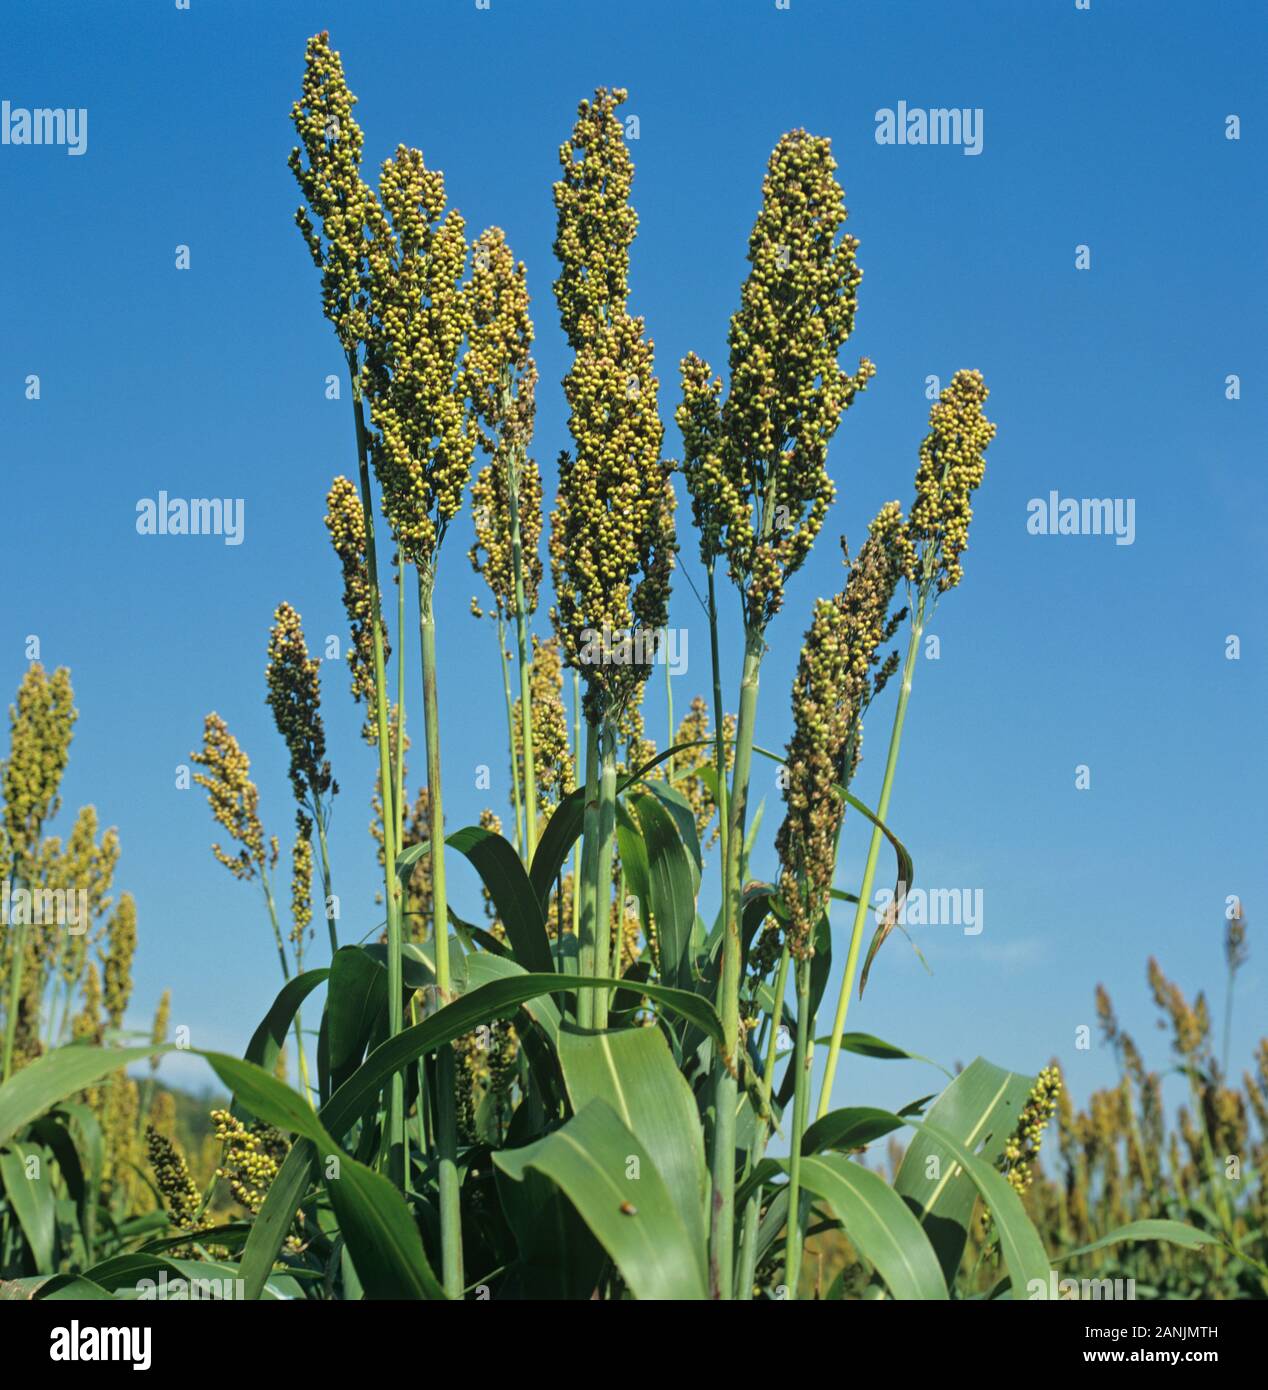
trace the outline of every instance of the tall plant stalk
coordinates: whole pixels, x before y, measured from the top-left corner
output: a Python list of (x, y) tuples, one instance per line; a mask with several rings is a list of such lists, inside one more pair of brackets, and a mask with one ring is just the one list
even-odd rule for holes
[[(574, 774), (580, 782), (588, 774), (582, 770), (588, 767), (582, 745), (582, 702), (579, 671), (574, 668), (573, 675)], [(582, 873), (581, 868), (581, 844), (579, 840), (573, 847), (572, 923), (573, 936), (579, 944), (580, 938)]]
[[(450, 970), (448, 918), (442, 797), (433, 586), (420, 572), (419, 587), (421, 654), (428, 778), (433, 909), (433, 943), (436, 986), (441, 1008), (454, 999)], [(437, 1136), (442, 1254), (442, 1283), (449, 1298), (461, 1298), (463, 1284), (461, 1218), (457, 1158), (457, 1122), (455, 1104), (455, 1060), (452, 1045), (446, 1044), (439, 1049), (437, 1067)]]
[[(584, 976), (595, 976), (600, 955), (600, 941), (606, 941), (606, 934), (601, 934), (597, 888), (599, 849), (601, 756), (599, 731), (595, 724), (586, 720), (585, 795), (583, 821), (582, 858), (579, 883), (574, 880), (574, 894), (580, 894), (579, 947), (579, 971)], [(585, 989), (577, 994), (577, 1020), (582, 1029), (595, 1026), (595, 989)]]
[[(790, 960), (790, 952), (786, 941), (780, 954), (773, 994), (774, 1002), (761, 1085), (763, 1112), (757, 1116), (755, 1137), (745, 1168), (746, 1177), (760, 1164), (764, 1156), (769, 1134), (768, 1109), (773, 1092), (773, 1081), (779, 1038), (782, 1026), (785, 993)], [(751, 1195), (746, 1205), (740, 1245), (740, 1265), (737, 1276), (736, 1298), (746, 1301), (752, 1300), (757, 1258), (757, 1240), (762, 1199), (761, 1187)]]
[(789, 1137), (790, 1144), (788, 1202), (783, 1280), (790, 1297), (796, 1297), (805, 1237), (805, 1226), (800, 1183), (802, 1137), (805, 1132), (809, 1099), (811, 1062), (810, 978), (811, 960), (808, 956), (797, 963), (797, 986), (798, 1008), (794, 1060), (794, 1094), (792, 1128)]
[[(358, 457), (359, 484), (364, 528), (366, 569), (370, 592), (371, 624), (373, 645), (375, 725), (383, 800), (385, 907), (387, 937), (388, 1023), (390, 1037), (403, 1031), (403, 981), (402, 894), (396, 863), (399, 850), (396, 834), (396, 817), (389, 802), (394, 783), (387, 698), (381, 593), (378, 574), (374, 511), (370, 480), (370, 443), (365, 417), (359, 365), (355, 356), (348, 356), (348, 366), (352, 390)], [(397, 1070), (388, 1083), (385, 1143), (389, 1174), (402, 1183), (405, 1163), (404, 1076)]]
[(715, 747), (715, 759), (720, 849), (720, 859), (723, 866), (723, 890), (725, 893), (725, 872), (728, 838), (729, 834), (727, 770), (721, 672), (719, 653), (718, 620), (715, 581), (715, 559), (711, 554), (706, 562), (707, 582), (707, 608), (709, 625)]
[(512, 466), (508, 471), (507, 487), (510, 515), (516, 627), (520, 686), (521, 738), (523, 766), (525, 822), (524, 863), (531, 865), (537, 842), (537, 794), (532, 717), (531, 681), (532, 663), (525, 592), (523, 551), (518, 494), (518, 469)]
[(765, 644), (761, 633), (750, 628), (747, 632), (741, 683), (733, 776), (729, 798), (729, 826), (726, 841), (725, 911), (718, 1007), (723, 1027), (723, 1050), (715, 1069), (715, 1109), (712, 1169), (713, 1192), (710, 1259), (711, 1284), (715, 1298), (730, 1299), (734, 1280), (735, 1137), (738, 1101), (739, 999), (741, 964), (740, 920), (741, 914), (741, 876), (747, 802), (758, 699), (761, 661)]
[(504, 694), (511, 768), (512, 794), (515, 823), (515, 848), (526, 863), (530, 862), (526, 850), (524, 807), (522, 797), (519, 760), (516, 755), (514, 703), (505, 643), (505, 623), (499, 611), (497, 618), (497, 635)]
[[(593, 889), (595, 904), (595, 961), (601, 975), (615, 971), (612, 917), (612, 885), (613, 847), (616, 819), (617, 773), (616, 730), (606, 721), (599, 734), (600, 772), (597, 823), (598, 850), (595, 859), (595, 877)], [(606, 1028), (610, 1001), (608, 989), (600, 988), (590, 992), (595, 994), (593, 1026), (599, 1029)], [(616, 936), (619, 943), (619, 927)]]

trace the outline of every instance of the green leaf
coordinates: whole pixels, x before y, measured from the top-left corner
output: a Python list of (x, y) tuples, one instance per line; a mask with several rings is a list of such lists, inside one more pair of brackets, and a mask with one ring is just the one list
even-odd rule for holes
[(358, 946), (341, 947), (333, 956), (326, 1009), (330, 1077), (332, 1088), (337, 1088), (361, 1062), (377, 1023), (387, 1006), (387, 970)]
[(259, 1299), (304, 1196), (315, 1173), (318, 1160), (317, 1147), (310, 1141), (301, 1139), (293, 1145), (269, 1188), (264, 1201), (252, 1224), (240, 1265), (247, 1299)]
[(91, 1085), (102, 1077), (140, 1060), (171, 1051), (171, 1045), (106, 1048), (76, 1043), (53, 1050), (21, 1069), (0, 1087), (0, 1145), (4, 1145), (34, 1120), (60, 1102)]
[[(882, 1060), (915, 1060), (935, 1067), (953, 1080), (952, 1073), (935, 1061), (920, 1054), (914, 1054), (893, 1044), (866, 1033), (853, 1032), (842, 1034), (841, 1049), (854, 1054)], [(827, 1036), (815, 1040), (815, 1046), (826, 1046), (831, 1041)]]
[(698, 833), (696, 827), (694, 810), (684, 794), (661, 779), (651, 779), (644, 784), (648, 793), (660, 802), (676, 827), (680, 840), (687, 852), (692, 871), (693, 894), (698, 891), (703, 867)]
[(508, 1275), (513, 1285), (512, 1295), (527, 1299), (588, 1301), (597, 1284), (607, 1257), (573, 1206), (550, 1179), (531, 1169), (524, 1171), (518, 1181), (495, 1169), (499, 1204), (515, 1237), (519, 1259)]
[(903, 1120), (890, 1112), (872, 1107), (849, 1107), (830, 1112), (809, 1126), (803, 1135), (801, 1148), (802, 1154), (813, 1154), (825, 1150), (853, 1150), (870, 1143), (903, 1126)]
[(1209, 1245), (1219, 1245), (1223, 1243), (1219, 1238), (1186, 1223), (1162, 1219), (1145, 1219), (1132, 1222), (1118, 1228), (1090, 1243), (1053, 1257), (1053, 1263), (1060, 1263), (1124, 1241), (1161, 1241), (1178, 1245), (1191, 1250), (1198, 1250)]
[[(332, 1134), (341, 1135), (365, 1113), (391, 1075), (422, 1056), (492, 1020), (513, 1015), (520, 1006), (546, 995), (585, 988), (618, 986), (620, 982), (604, 978), (563, 975), (524, 974), (494, 981), (471, 990), (427, 1019), (380, 1044), (320, 1110), (320, 1121)], [(248, 1298), (258, 1297), (314, 1173), (316, 1151), (296, 1144), (284, 1162), (255, 1221), (242, 1263)], [(723, 1035), (720, 1020), (711, 1003), (687, 992), (648, 984), (639, 987), (647, 996), (696, 1023), (708, 1035), (720, 1043)]]
[(245, 1053), (246, 1059), (271, 1072), (291, 1029), (295, 1015), (308, 995), (330, 976), (331, 970), (323, 969), (306, 971), (287, 982), (277, 996), (273, 1004), (253, 1034)]
[[(538, 894), (512, 846), (501, 836), (477, 826), (468, 826), (446, 837), (446, 844), (464, 855), (475, 868), (492, 899), (517, 961), (529, 971), (547, 972), (554, 968), (544, 918), (549, 890), (544, 897)], [(407, 882), (414, 863), (430, 852), (430, 842), (423, 842), (409, 847), (396, 858), (397, 872), (403, 883)]]
[(253, 1064), (219, 1053), (202, 1053), (225, 1085), (259, 1119), (310, 1141), (322, 1158), (328, 1192), (351, 1257), (367, 1295), (373, 1298), (407, 1297), (443, 1300), (445, 1295), (428, 1264), (419, 1232), (399, 1190), (387, 1179), (349, 1157), (326, 1130), (318, 1116), (297, 1092)]
[(445, 1300), (445, 1294), (429, 1266), (420, 1233), (401, 1194), (388, 1178), (346, 1156), (338, 1158), (338, 1168), (325, 1184), (350, 1256), (368, 1299), (392, 1299)]
[(619, 1269), (628, 1288), (635, 1298), (657, 1300), (695, 1300), (706, 1298), (702, 1248), (688, 1235), (673, 1199), (646, 1149), (607, 1103), (594, 1099), (561, 1128), (523, 1148), (495, 1153), (492, 1159), (498, 1168), (516, 1181), (531, 1169), (550, 1179), (566, 1196)]
[(683, 1227), (703, 1252), (708, 1182), (703, 1139), (698, 1110), (691, 1088), (676, 1066), (663, 1033), (656, 1027), (640, 1027), (599, 1033), (562, 1032), (559, 1038), (558, 1057), (574, 1112), (580, 1112), (592, 1100), (604, 1100), (645, 1147), (677, 1207)]
[[(1035, 1078), (1005, 1071), (979, 1057), (952, 1081), (928, 1112), (927, 1122), (973, 1152), (977, 1152), (988, 1165), (995, 1165), (1016, 1125)], [(893, 1183), (897, 1191), (913, 1203), (938, 1256), (949, 1286), (954, 1280), (965, 1246), (969, 1224), (977, 1196), (977, 1186), (953, 1163), (947, 1161), (947, 1153), (928, 1135), (918, 1132), (909, 1146)], [(938, 1177), (928, 1177), (930, 1156), (936, 1157)]]
[[(540, 996), (594, 987), (617, 988), (622, 982), (610, 978), (531, 973), (493, 981), (466, 993), (419, 1024), (405, 1030), (376, 1048), (353, 1076), (331, 1098), (320, 1114), (333, 1133), (342, 1134), (364, 1111), (391, 1075), (419, 1057), (464, 1035), (483, 1023), (510, 1016), (522, 1005)], [(639, 986), (642, 993), (698, 1025), (706, 1034), (721, 1043), (723, 1037), (720, 1019), (709, 1001), (685, 991), (648, 984)]]
[(1020, 1198), (1004, 1176), (988, 1162), (970, 1152), (967, 1147), (929, 1122), (909, 1118), (904, 1122), (920, 1131), (938, 1145), (947, 1153), (963, 1168), (992, 1214), (1003, 1257), (1013, 1283), (1015, 1298), (1028, 1297), (1019, 1291), (1037, 1281), (1047, 1289), (1051, 1265), (1038, 1232), (1025, 1211)]
[(842, 1155), (804, 1156), (801, 1162), (802, 1188), (828, 1205), (859, 1253), (873, 1265), (895, 1299), (947, 1300), (947, 1285), (926, 1233), (899, 1194), (881, 1177)]
[[(54, 1194), (46, 1156), (42, 1151), (11, 1141), (7, 1148), (0, 1151), (0, 1178), (33, 1256), (37, 1270), (53, 1269), (55, 1218)], [(28, 1178), (26, 1164), (28, 1158), (35, 1158), (37, 1165), (37, 1176)]]
[(647, 857), (651, 913), (655, 919), (662, 977), (670, 984), (680, 987), (690, 980), (690, 946), (695, 917), (695, 880), (691, 859), (674, 822), (658, 800), (645, 792), (631, 799), (642, 832)]

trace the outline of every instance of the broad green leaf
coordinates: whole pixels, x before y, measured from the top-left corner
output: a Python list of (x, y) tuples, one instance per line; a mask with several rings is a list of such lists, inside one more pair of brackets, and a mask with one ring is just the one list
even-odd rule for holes
[[(539, 896), (512, 846), (501, 836), (477, 826), (468, 826), (446, 837), (445, 844), (464, 855), (476, 870), (489, 893), (518, 962), (529, 971), (548, 972), (554, 967), (543, 915), (550, 894)], [(397, 874), (405, 884), (415, 863), (430, 852), (430, 841), (412, 845), (396, 857)]]
[(338, 949), (332, 960), (326, 1010), (328, 1037), (328, 1061), (332, 1088), (338, 1088), (362, 1060), (376, 1024), (388, 1003), (386, 968), (359, 947), (349, 946)]
[(106, 1048), (76, 1043), (53, 1050), (21, 1069), (0, 1087), (0, 1145), (4, 1145), (34, 1120), (60, 1102), (91, 1085), (102, 1077), (138, 1061), (173, 1050), (171, 1045)]
[[(526, 974), (496, 980), (472, 990), (430, 1017), (381, 1044), (320, 1110), (321, 1122), (331, 1134), (342, 1136), (377, 1098), (389, 1076), (420, 1057), (494, 1019), (512, 1016), (521, 1005), (545, 995), (584, 988), (619, 986), (619, 981), (596, 977)], [(296, 1145), (285, 1161), (258, 1214), (242, 1262), (248, 1297), (258, 1297), (315, 1171), (316, 1150)], [(699, 1025), (709, 1038), (722, 1041), (721, 1023), (711, 1003), (690, 993), (646, 984), (642, 992)]]
[(827, 1150), (852, 1150), (866, 1145), (903, 1126), (902, 1118), (890, 1112), (872, 1107), (851, 1107), (832, 1111), (808, 1127), (803, 1136), (801, 1150), (803, 1154), (812, 1154)]
[(645, 1147), (677, 1206), (682, 1223), (699, 1250), (703, 1251), (708, 1181), (704, 1145), (697, 1106), (689, 1084), (678, 1070), (663, 1034), (655, 1026), (597, 1033), (561, 1032), (558, 1045), (559, 1060), (574, 1112), (579, 1112), (592, 1100), (605, 1100)]
[[(1008, 1138), (1013, 1132), (1035, 1079), (1005, 1071), (979, 1057), (950, 1083), (925, 1116), (929, 1126), (947, 1134), (970, 1152), (978, 1153), (988, 1165), (994, 1165), (1001, 1156)], [(938, 1256), (949, 1287), (954, 1279), (966, 1244), (968, 1228), (977, 1196), (977, 1187), (929, 1134), (916, 1133), (895, 1176), (894, 1188), (913, 1203)]]
[(936, 1256), (921, 1225), (898, 1193), (881, 1177), (849, 1159), (838, 1155), (811, 1156), (801, 1159), (801, 1181), (803, 1189), (828, 1205), (859, 1253), (873, 1265), (895, 1299), (947, 1300), (947, 1287)]
[(593, 1100), (562, 1127), (530, 1145), (493, 1154), (494, 1165), (515, 1180), (531, 1169), (550, 1179), (563, 1192), (617, 1266), (629, 1290), (636, 1298), (654, 1300), (694, 1300), (706, 1297), (702, 1251), (682, 1223), (678, 1209), (646, 1149), (605, 1101)]
[[(549, 898), (573, 844), (581, 836), (584, 810), (584, 787), (578, 787), (561, 801), (552, 814), (535, 852), (529, 876), (543, 914), (547, 909)], [(644, 777), (653, 768), (687, 749), (712, 744), (712, 740), (699, 740), (675, 745), (661, 753), (619, 781), (617, 791), (621, 793)]]
[(655, 919), (662, 977), (670, 984), (680, 987), (689, 980), (691, 936), (695, 918), (695, 880), (691, 859), (671, 816), (654, 796), (646, 793), (631, 798), (646, 848), (652, 914)]
[(658, 800), (675, 825), (680, 839), (687, 852), (692, 871), (693, 894), (698, 891), (703, 866), (694, 810), (684, 794), (661, 779), (650, 779), (644, 784), (648, 792)]
[(109, 1301), (112, 1297), (111, 1293), (84, 1276), (64, 1275), (55, 1275), (50, 1278), (44, 1278), (34, 1281), (33, 1291), (26, 1296), (42, 1301)]
[(346, 1156), (338, 1159), (338, 1170), (327, 1178), (326, 1185), (346, 1246), (368, 1299), (396, 1299), (444, 1300), (446, 1296), (429, 1265), (420, 1234), (409, 1209), (397, 1188), (384, 1176)]
[[(0, 1151), (0, 1174), (6, 1194), (32, 1252), (37, 1270), (49, 1270), (53, 1268), (55, 1213), (52, 1179), (47, 1156), (42, 1150), (10, 1141), (8, 1147)], [(37, 1176), (28, 1177), (27, 1159), (35, 1159)]]
[(1015, 1299), (1028, 1296), (1019, 1291), (1037, 1281), (1047, 1288), (1051, 1265), (1038, 1232), (1025, 1211), (1020, 1198), (1004, 1176), (989, 1162), (971, 1153), (967, 1147), (929, 1122), (907, 1118), (905, 1122), (931, 1139), (956, 1161), (964, 1170), (991, 1212), (1005, 1264), (1012, 1279)]
[(527, 1299), (588, 1301), (596, 1287), (607, 1256), (573, 1206), (551, 1180), (531, 1168), (523, 1172), (518, 1181), (495, 1168), (495, 1176), (500, 1206), (515, 1236), (520, 1261), (510, 1271), (514, 1296)]
[(294, 1144), (269, 1188), (264, 1201), (252, 1224), (240, 1265), (247, 1299), (259, 1299), (305, 1194), (317, 1171), (318, 1151), (311, 1141), (302, 1139)]
[(246, 1059), (267, 1070), (271, 1071), (292, 1027), (295, 1015), (308, 995), (329, 977), (331, 971), (325, 968), (305, 972), (286, 983), (252, 1036), (245, 1053)]

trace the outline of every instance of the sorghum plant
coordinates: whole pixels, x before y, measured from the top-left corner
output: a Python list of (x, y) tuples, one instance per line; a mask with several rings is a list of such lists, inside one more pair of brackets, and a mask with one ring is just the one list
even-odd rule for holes
[[(575, 358), (564, 380), (573, 450), (560, 456), (558, 500), (551, 516), (550, 551), (557, 607), (557, 626), (566, 659), (584, 678), (587, 728), (585, 825), (580, 928), (580, 968), (584, 975), (609, 976), (613, 956), (607, 911), (616, 820), (618, 722), (648, 677), (656, 638), (666, 626), (674, 548), (669, 461), (663, 459), (652, 342), (645, 336), (644, 321), (628, 314), (628, 264), (638, 219), (628, 200), (634, 171), (617, 111), (627, 92), (598, 88), (593, 99), (581, 102), (571, 139), (560, 150), (561, 179), (553, 187), (558, 218), (555, 250), (562, 268), (554, 287), (563, 328)], [(610, 1001), (603, 989), (579, 1000), (580, 1023), (604, 1026)]]
[[(921, 445), (915, 484), (916, 497), (908, 519), (907, 536), (913, 553), (905, 567), (911, 612), (910, 633), (876, 813), (878, 822), (886, 821), (920, 641), (940, 595), (958, 584), (963, 573), (959, 557), (968, 544), (968, 528), (972, 517), (971, 496), (984, 479), (985, 451), (997, 428), (982, 413), (989, 392), (979, 371), (957, 371), (930, 411), (930, 431)], [(844, 1027), (883, 835), (879, 824), (873, 827), (856, 907), (850, 946), (829, 1044), (818, 1110), (819, 1117), (828, 1113)], [(866, 982), (871, 960), (897, 916), (895, 908), (877, 932), (860, 980), (860, 993)]]
[[(717, 1295), (729, 1298), (733, 1280), (733, 1209), (741, 954), (741, 866), (760, 671), (768, 625), (782, 605), (785, 580), (801, 566), (822, 524), (835, 492), (826, 464), (828, 446), (844, 412), (875, 371), (865, 358), (854, 375), (842, 371), (837, 358), (853, 327), (861, 272), (856, 263), (857, 240), (840, 232), (847, 215), (828, 141), (798, 130), (782, 137), (770, 159), (762, 191), (762, 205), (749, 240), (750, 271), (730, 326), (730, 388), (724, 399), (707, 363), (690, 355), (682, 365), (684, 466), (713, 597), (712, 569), (724, 554), (742, 603), (744, 646), (733, 779), (727, 799), (728, 824), (724, 852), (724, 922), (720, 995), (724, 1040), (715, 1066), (716, 1090), (712, 1169), (714, 1195), (710, 1273)], [(720, 698), (715, 693), (715, 726), (721, 725)]]

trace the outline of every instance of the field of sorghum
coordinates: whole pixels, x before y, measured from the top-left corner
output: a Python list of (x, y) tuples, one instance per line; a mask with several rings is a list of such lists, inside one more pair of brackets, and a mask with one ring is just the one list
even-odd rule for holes
[[(0, 844), (8, 926), (0, 959), (0, 1298), (129, 1297), (147, 1277), (231, 1278), (247, 1298), (973, 1298), (1045, 1296), (1058, 1276), (1135, 1279), (1138, 1297), (1262, 1297), (1268, 1294), (1268, 1039), (1238, 1087), (1202, 996), (1190, 1003), (1151, 960), (1148, 978), (1190, 1099), (1167, 1115), (1161, 1080), (1098, 991), (1098, 1017), (1123, 1079), (1074, 1113), (1056, 1060), (1031, 1077), (976, 1060), (900, 1111), (829, 1106), (841, 1052), (868, 1066), (907, 1056), (901, 1045), (847, 1030), (850, 1003), (894, 927), (918, 866), (887, 817), (920, 642), (934, 608), (962, 583), (972, 509), (994, 433), (981, 374), (958, 370), (930, 409), (908, 503), (882, 502), (857, 553), (843, 552), (840, 589), (800, 615), (784, 611), (784, 585), (819, 539), (834, 499), (827, 447), (874, 366), (841, 367), (862, 279), (828, 140), (794, 129), (769, 156), (724, 374), (687, 355), (673, 409), (682, 449), (666, 444), (651, 337), (629, 305), (628, 265), (637, 224), (619, 89), (585, 99), (560, 154), (554, 298), (573, 361), (564, 382), (572, 440), (548, 517), (533, 442), (536, 373), (526, 271), (497, 227), (471, 237), (438, 172), (401, 145), (370, 184), (343, 64), (323, 33), (308, 42), (290, 166), (303, 200), (296, 219), (345, 360), (353, 406), (346, 475), (328, 483), (324, 517), (343, 585), (353, 711), (322, 683), (297, 611), (281, 602), (268, 638), (267, 699), (288, 754), (296, 820), (285, 845), (263, 826), (247, 753), (218, 714), (208, 713), (195, 763), (218, 830), (214, 854), (266, 919), (281, 969), (276, 999), (239, 1056), (203, 1054), (231, 1100), (202, 1117), (156, 1080), (169, 1029), (165, 996), (148, 1042), (124, 1035), (138, 920), (129, 894), (114, 891), (119, 842), (85, 806), (64, 839), (55, 832), (75, 716), (69, 672), (30, 665), (12, 708)], [(512, 802), (457, 830), (444, 817), (434, 594), (449, 524), (469, 506), (477, 539), (469, 558), (487, 588), (475, 607), (502, 659)], [(322, 721), (357, 718), (378, 770), (371, 843), (383, 873), (380, 918), (327, 913), (338, 880), (327, 838), (337, 787)], [(663, 659), (676, 555), (688, 550), (705, 574), (713, 685), (684, 712), (673, 745), (658, 752), (642, 724), (641, 696)], [(783, 751), (754, 745), (762, 666), (772, 629), (804, 631)], [(754, 882), (747, 866), (761, 822), (748, 805), (755, 756), (781, 764), (777, 881)], [(852, 795), (865, 713), (892, 696), (884, 782), (874, 809)], [(484, 885), (485, 920), (462, 921), (448, 902), (446, 861), (467, 859)], [(870, 840), (862, 882), (838, 887), (834, 875), (846, 815)], [(743, 668), (722, 671), (717, 636), (724, 613), (740, 615)], [(1241, 915), (1227, 923), (1228, 1011), (1247, 942)], [(867, 931), (878, 874), (897, 885), (889, 918)], [(406, 662), (421, 671), (422, 709), (405, 710)], [(76, 930), (46, 930), (58, 894)], [(426, 774), (409, 794), (411, 732)], [(826, 991), (833, 954), (845, 964), (838, 998)], [(690, 520), (675, 513), (675, 474), (690, 497)], [(812, 1094), (814, 1052), (826, 1058), (823, 1085)], [(406, 630), (407, 584), (421, 622)]]

